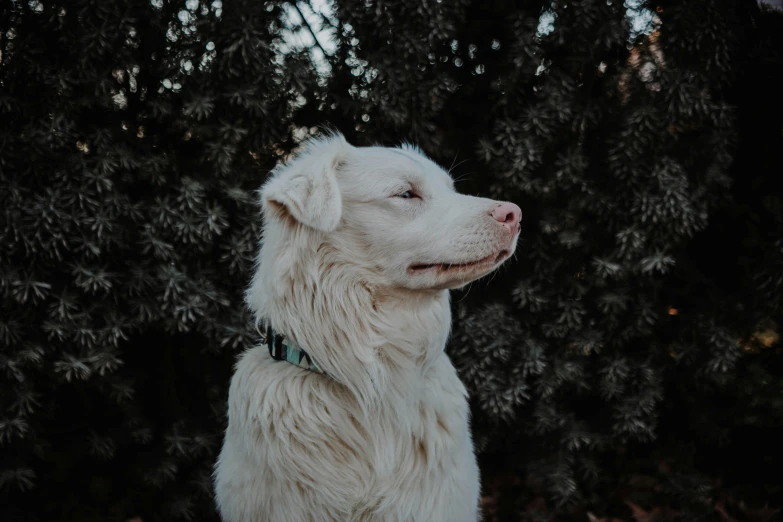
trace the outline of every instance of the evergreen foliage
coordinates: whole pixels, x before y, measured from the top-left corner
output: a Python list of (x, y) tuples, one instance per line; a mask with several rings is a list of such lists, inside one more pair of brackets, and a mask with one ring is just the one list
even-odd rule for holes
[(243, 300), (261, 230), (254, 194), (268, 170), (321, 124), (333, 125), (357, 145), (413, 140), (457, 177), (459, 190), (517, 202), (525, 214), (518, 254), (494, 277), (454, 295), (455, 323), (449, 351), (472, 395), (474, 433), (485, 480), (485, 505), (490, 520), (583, 520), (589, 517), (771, 520), (783, 497), (776, 446), (783, 436), (783, 361), (776, 330), (783, 320), (783, 199), (778, 180), (783, 170), (783, 99), (778, 76), (783, 68), (783, 15), (748, 0), (620, 1), (337, 0), (332, 4), (269, 1), (7, 0), (0, 5), (0, 496), (2, 520), (215, 520), (210, 475), (224, 429), (226, 392), (235, 356), (256, 341)]

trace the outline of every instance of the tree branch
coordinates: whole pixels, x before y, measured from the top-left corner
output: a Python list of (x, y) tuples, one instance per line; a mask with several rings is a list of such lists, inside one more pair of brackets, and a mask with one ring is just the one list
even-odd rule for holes
[(322, 22), (326, 23), (330, 27), (334, 29), (339, 29), (336, 25), (331, 22), (327, 16), (322, 13), (317, 11), (313, 8), (311, 0), (303, 0), (304, 2), (312, 12), (320, 18)]
[(313, 29), (306, 19), (304, 14), (295, 1), (290, 3), (299, 14), (302, 19), (303, 23), (306, 27), (312, 36), (315, 42), (315, 44), (323, 53), (329, 59), (331, 56), (324, 48), (319, 41)]

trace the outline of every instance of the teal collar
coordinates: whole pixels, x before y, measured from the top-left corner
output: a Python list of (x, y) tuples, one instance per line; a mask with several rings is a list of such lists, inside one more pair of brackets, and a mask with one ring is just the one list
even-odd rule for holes
[(268, 326), (266, 330), (265, 343), (269, 347), (269, 352), (273, 359), (280, 361), (285, 361), (310, 371), (327, 375), (306, 351), (298, 346), (283, 335), (277, 333)]

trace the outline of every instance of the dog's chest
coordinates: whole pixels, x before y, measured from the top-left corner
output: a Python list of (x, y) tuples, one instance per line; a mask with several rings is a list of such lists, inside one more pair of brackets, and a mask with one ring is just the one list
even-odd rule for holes
[[(357, 520), (363, 520), (362, 513), (373, 513), (375, 517), (383, 513), (385, 506), (410, 505), (412, 520), (456, 520), (471, 519), (478, 493), (478, 472), (469, 431), (467, 402), (464, 387), (446, 357), (442, 368), (434, 368), (433, 373), (421, 383), (417, 399), (393, 412), (387, 410), (370, 433), (372, 441), (367, 447), (369, 460), (373, 462), (370, 479), (356, 501), (354, 513)], [(454, 517), (443, 517), (454, 509)], [(377, 520), (370, 516), (367, 520)]]
[(437, 364), (423, 380), (418, 405), (418, 412), (413, 414), (412, 439), (418, 446), (417, 453), (422, 465), (430, 466), (432, 459), (441, 459), (460, 448), (464, 439), (469, 437), (467, 396), (464, 387), (450, 363), (444, 356), (443, 360), (448, 364)]
[[(255, 513), (269, 513), (275, 510), (288, 514), (269, 520), (319, 520), (384, 521), (475, 522), (479, 487), (479, 477), (468, 427), (468, 408), (465, 390), (448, 358), (443, 354), (411, 389), (399, 390), (398, 399), (381, 404), (369, 417), (361, 419), (344, 395), (332, 395), (324, 388), (312, 385), (320, 375), (299, 375), (300, 369), (270, 360), (261, 348), (247, 353), (237, 366), (229, 398), (229, 426), (221, 456), (216, 485), (224, 510), (236, 508)], [(319, 518), (291, 517), (289, 511), (301, 508), (308, 513), (320, 513)], [(251, 520), (238, 514), (230, 520)], [(245, 504), (237, 503), (236, 498), (247, 499)]]

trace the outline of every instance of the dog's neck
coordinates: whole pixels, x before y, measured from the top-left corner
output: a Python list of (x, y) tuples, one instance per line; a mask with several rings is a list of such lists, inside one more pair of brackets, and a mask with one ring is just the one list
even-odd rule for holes
[(441, 355), (448, 336), (451, 320), (448, 290), (417, 292), (379, 287), (370, 284), (370, 274), (357, 267), (345, 264), (326, 247), (316, 251), (296, 243), (296, 238), (283, 238), (279, 231), (267, 231), (265, 244), (261, 251), (260, 264), (248, 294), (248, 302), (260, 321), (271, 325), (309, 353), (327, 374), (355, 394), (359, 403), (367, 405), (388, 400), (403, 400), (412, 393), (425, 372)]

